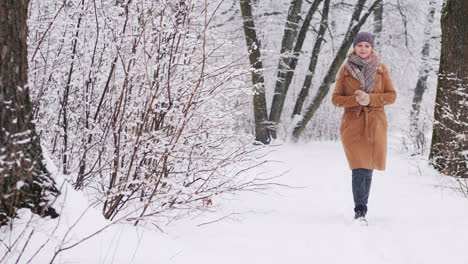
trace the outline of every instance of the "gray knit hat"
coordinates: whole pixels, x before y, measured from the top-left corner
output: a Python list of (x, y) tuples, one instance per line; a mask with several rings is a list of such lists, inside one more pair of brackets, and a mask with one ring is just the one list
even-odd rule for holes
[(370, 43), (373, 49), (374, 47), (374, 37), (371, 33), (365, 32), (360, 32), (354, 37), (353, 42), (353, 48), (359, 43), (363, 41)]

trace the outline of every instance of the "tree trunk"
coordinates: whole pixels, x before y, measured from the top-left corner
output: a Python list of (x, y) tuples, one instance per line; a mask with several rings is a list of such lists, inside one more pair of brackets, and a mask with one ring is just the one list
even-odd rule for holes
[(257, 141), (267, 144), (270, 142), (270, 131), (268, 125), (267, 108), (265, 94), (265, 89), (262, 63), (260, 49), (260, 43), (257, 37), (252, 12), (250, 0), (240, 0), (240, 6), (243, 19), (243, 27), (247, 46), (249, 53), (249, 58), (250, 64), (253, 69), (251, 72), (254, 96), (253, 94), (253, 101), (255, 125), (255, 136)]
[(318, 34), (317, 33), (317, 38), (314, 45), (308, 69), (308, 73), (307, 73), (302, 87), (295, 104), (292, 116), (293, 117), (296, 115), (300, 115), (305, 101), (309, 93), (310, 86), (311, 86), (317, 63), (322, 43), (323, 43), (325, 32), (328, 27), (328, 19), (330, 0), (325, 0), (322, 13), (322, 17)]
[(422, 64), (419, 73), (419, 75), (414, 94), (411, 113), (410, 118), (410, 133), (411, 139), (414, 143), (415, 149), (418, 153), (422, 153), (424, 149), (425, 143), (425, 139), (424, 134), (422, 130), (419, 126), (420, 105), (421, 105), (422, 98), (427, 88), (426, 84), (427, 78), (431, 69), (429, 63), (429, 52), (431, 36), (432, 25), (434, 20), (435, 8), (435, 1), (430, 1), (429, 5), (430, 5), (428, 14), (427, 15), (425, 28), (424, 33), (425, 38), (423, 47), (422, 52)]
[(366, 0), (359, 0), (355, 7), (349, 26), (349, 28), (338, 51), (336, 56), (329, 68), (326, 75), (319, 88), (317, 93), (310, 104), (307, 108), (305, 113), (301, 119), (296, 125), (293, 131), (292, 138), (293, 141), (297, 141), (304, 130), (307, 124), (313, 116), (330, 89), (331, 84), (332, 84), (339, 69), (346, 57), (346, 54), (352, 44), (353, 38), (358, 32), (367, 19), (368, 17), (382, 0), (376, 0), (369, 8), (367, 13), (363, 15), (361, 19), (359, 20), (360, 15), (365, 4)]
[[(300, 13), (302, 5), (302, 0), (292, 0), (289, 9), (284, 31), (280, 53), (280, 57), (278, 65), (276, 85), (275, 86), (275, 91), (270, 111), (269, 120), (272, 125), (276, 126), (280, 119), (288, 88), (286, 85), (286, 79), (288, 74), (292, 69), (289, 68), (293, 52), (293, 44), (296, 38), (298, 25), (300, 18)], [(273, 138), (276, 138), (276, 128), (272, 128), (272, 134)]]
[(55, 188), (55, 184), (43, 163), (41, 146), (32, 121), (32, 105), (29, 98), (29, 90), (27, 86), (27, 22), (28, 0), (2, 0), (0, 7), (0, 166), (0, 225), (5, 225), (11, 218), (15, 217), (17, 208), (30, 208), (32, 212), (44, 216), (58, 216), (55, 210), (48, 205), (50, 197), (58, 195), (59, 191)]
[(441, 52), (437, 91), (436, 98), (436, 104), (434, 114), (434, 124), (430, 156), (432, 163), (436, 169), (447, 175), (468, 178), (467, 162), (468, 158), (467, 144), (468, 140), (467, 131), (468, 133), (468, 90), (467, 92), (468, 82), (468, 39), (467, 35), (468, 29), (468, 2), (456, 0), (445, 0), (442, 10), (441, 22), (442, 34)]
[(376, 39), (376, 46), (379, 46), (379, 42), (382, 30), (383, 13), (384, 7), (383, 1), (382, 0), (376, 7), (374, 11), (374, 36)]

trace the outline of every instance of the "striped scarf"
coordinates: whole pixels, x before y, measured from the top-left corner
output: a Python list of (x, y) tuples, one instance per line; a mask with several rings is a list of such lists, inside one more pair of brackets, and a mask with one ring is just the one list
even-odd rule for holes
[(353, 54), (349, 56), (347, 62), (345, 66), (352, 76), (359, 81), (365, 92), (368, 93), (372, 92), (375, 86), (375, 78), (377, 70), (380, 64), (380, 59), (372, 53), (368, 59), (364, 59), (360, 58), (357, 54), (353, 53)]

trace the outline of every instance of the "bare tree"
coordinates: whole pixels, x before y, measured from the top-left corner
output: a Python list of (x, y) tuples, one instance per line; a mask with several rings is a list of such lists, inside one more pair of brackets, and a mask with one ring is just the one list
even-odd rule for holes
[(11, 218), (15, 217), (17, 208), (29, 208), (33, 212), (42, 216), (58, 217), (57, 213), (50, 205), (50, 200), (59, 193), (52, 178), (44, 165), (39, 137), (36, 133), (34, 123), (32, 119), (32, 105), (29, 97), (29, 93), (27, 73), (28, 69), (27, 54), (27, 41), (28, 30), (27, 26), (28, 0), (4, 0), (0, 5), (0, 135), (0, 225), (5, 225)]
[[(302, 0), (291, 0), (290, 6), (284, 29), (283, 39), (281, 44), (280, 57), (278, 64), (276, 86), (270, 111), (269, 120), (271, 123), (276, 125), (279, 122), (283, 108), (284, 103), (289, 86), (287, 80), (289, 72), (295, 70), (290, 68), (290, 64), (293, 57), (293, 48), (294, 42), (297, 36), (297, 30), (300, 18), (300, 14), (302, 5)], [(272, 129), (272, 134), (273, 138), (276, 138), (276, 129)], [(310, 22), (310, 18), (307, 24), (307, 29)], [(316, 6), (318, 6), (319, 1), (316, 1)]]
[(429, 158), (436, 169), (447, 175), (468, 178), (468, 173), (467, 163), (468, 157), (467, 145), (468, 139), (467, 133), (468, 129), (468, 94), (467, 90), (468, 84), (468, 64), (466, 63), (468, 59), (468, 38), (466, 32), (468, 32), (468, 16), (465, 14), (468, 7), (467, 1), (445, 0), (442, 9), (441, 23), (442, 33), (440, 64), (438, 79), (438, 84), (436, 98), (436, 104), (434, 112), (434, 124), (430, 155)]
[(267, 106), (266, 104), (264, 79), (262, 61), (261, 62), (260, 43), (256, 33), (255, 26), (252, 14), (252, 6), (250, 0), (240, 0), (240, 7), (243, 20), (243, 25), (246, 42), (249, 53), (249, 58), (250, 64), (253, 70), (251, 72), (253, 88), (254, 92), (253, 99), (255, 126), (255, 136), (257, 141), (267, 144), (270, 142), (270, 130), (268, 126)]
[(410, 115), (410, 133), (411, 139), (414, 143), (415, 151), (421, 153), (424, 149), (425, 144), (426, 146), (424, 133), (420, 127), (419, 120), (421, 102), (424, 94), (427, 89), (427, 85), (426, 82), (431, 69), (429, 62), (430, 58), (429, 56), (431, 36), (431, 31), (434, 19), (435, 9), (435, 1), (431, 0), (429, 3), (429, 10), (427, 14), (425, 27), (424, 32), (424, 42), (421, 54), (422, 54), (421, 60), (422, 62), (420, 67), (419, 74), (416, 86), (414, 92), (411, 114)]
[(374, 12), (374, 35), (376, 38), (377, 47), (379, 45), (378, 42), (380, 38), (380, 35), (382, 31), (383, 21), (384, 5), (383, 1), (378, 4), (377, 5)]
[(328, 20), (330, 0), (325, 0), (323, 7), (321, 20), (319, 30), (312, 52), (311, 58), (309, 64), (308, 71), (304, 80), (302, 87), (295, 104), (293, 112), (293, 118), (295, 114), (296, 115), (300, 115), (301, 111), (302, 111), (303, 105), (309, 93), (309, 89), (310, 89), (315, 72), (319, 54), (324, 38), (325, 32), (328, 27)]
[(367, 12), (360, 19), (360, 15), (367, 0), (359, 0), (356, 5), (349, 24), (348, 29), (336, 56), (330, 66), (316, 94), (307, 108), (303, 116), (295, 126), (292, 135), (292, 140), (297, 141), (309, 121), (313, 116), (328, 92), (332, 83), (334, 82), (336, 74), (346, 57), (346, 53), (351, 46), (354, 35), (357, 34), (363, 24), (364, 24), (368, 17), (382, 0), (376, 0), (369, 8)]

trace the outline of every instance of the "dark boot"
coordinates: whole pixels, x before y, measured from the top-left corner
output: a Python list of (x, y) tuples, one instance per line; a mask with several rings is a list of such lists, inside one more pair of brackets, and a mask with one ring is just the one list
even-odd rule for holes
[(367, 206), (362, 205), (358, 205), (354, 208), (355, 214), (355, 219), (357, 219), (361, 217), (365, 218), (367, 211)]

